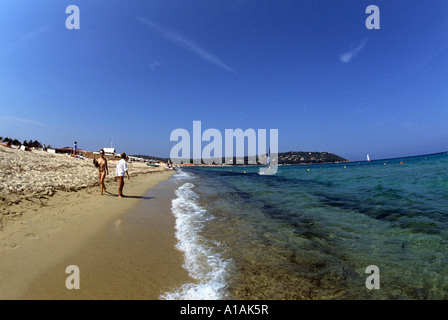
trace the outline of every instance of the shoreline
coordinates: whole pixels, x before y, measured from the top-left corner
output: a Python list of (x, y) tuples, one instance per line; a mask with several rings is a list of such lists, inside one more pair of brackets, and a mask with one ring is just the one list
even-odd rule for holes
[[(174, 229), (175, 219), (170, 210), (171, 196), (156, 186), (169, 180), (173, 172), (164, 171), (132, 176), (130, 181), (126, 180), (125, 191), (126, 198), (120, 200), (116, 196), (116, 184), (107, 183), (109, 194), (99, 196), (99, 186), (85, 188), (75, 192), (59, 191), (47, 200), (44, 206), (34, 205), (31, 214), (18, 216), (8, 222), (0, 232), (1, 243), (0, 250), (0, 299), (158, 299), (163, 289), (173, 290), (185, 282), (192, 282), (186, 270), (182, 268), (183, 254), (174, 247), (176, 242)], [(66, 266), (79, 263), (82, 290), (68, 290), (65, 286), (65, 281), (69, 275), (65, 273)], [(137, 287), (129, 285), (129, 279), (137, 279)], [(142, 284), (151, 289), (142, 296)], [(153, 252), (159, 259), (150, 259)], [(113, 279), (122, 285), (113, 284)], [(135, 264), (128, 262), (139, 260)]]

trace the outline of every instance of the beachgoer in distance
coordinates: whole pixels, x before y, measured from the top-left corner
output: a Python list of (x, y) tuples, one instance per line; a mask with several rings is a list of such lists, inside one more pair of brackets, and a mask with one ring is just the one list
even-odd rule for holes
[(78, 147), (77, 144), (76, 140), (74, 143), (73, 152), (73, 154), (71, 155), (76, 156)]
[(117, 175), (119, 181), (118, 190), (118, 197), (120, 198), (124, 197), (123, 193), (124, 181), (124, 176), (127, 175), (129, 181), (131, 179), (130, 178), (127, 165), (126, 160), (127, 157), (125, 153), (122, 153), (121, 156), (122, 159), (117, 163), (116, 170), (116, 177)]
[(98, 167), (98, 174), (101, 186), (101, 196), (106, 190), (105, 184), (104, 182), (107, 175), (109, 174), (107, 160), (104, 156), (105, 154), (104, 150), (101, 149), (99, 152), (100, 156), (95, 162), (96, 162), (96, 166)]

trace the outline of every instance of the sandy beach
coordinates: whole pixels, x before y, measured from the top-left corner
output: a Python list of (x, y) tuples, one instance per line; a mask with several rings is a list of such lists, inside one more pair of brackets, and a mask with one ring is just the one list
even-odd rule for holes
[[(40, 151), (27, 152), (0, 147), (0, 191), (1, 195), (0, 264), (0, 299), (158, 299), (163, 292), (175, 289), (187, 281), (192, 281), (182, 267), (183, 256), (175, 247), (174, 218), (170, 211), (171, 192), (169, 186), (163, 185), (173, 173), (161, 167), (151, 167), (138, 163), (129, 163), (130, 181), (126, 180), (123, 199), (117, 198), (117, 184), (114, 178), (115, 164), (109, 163), (110, 173), (106, 181), (107, 193), (101, 197), (97, 172), (90, 160), (83, 160), (57, 154), (50, 154)], [(64, 269), (69, 265), (76, 265), (80, 268), (81, 290), (68, 290), (64, 284), (68, 276)]]
[[(41, 206), (46, 204), (47, 200), (58, 191), (78, 191), (85, 188), (97, 186), (99, 191), (98, 172), (90, 159), (83, 160), (63, 154), (48, 153), (40, 150), (29, 152), (0, 146), (0, 229), (7, 220), (14, 219), (21, 215), (34, 209), (35, 205)], [(152, 167), (142, 163), (128, 163), (129, 169), (134, 176), (154, 172), (165, 171), (164, 166)], [(106, 184), (115, 183), (115, 161), (109, 161), (109, 174), (106, 178)]]

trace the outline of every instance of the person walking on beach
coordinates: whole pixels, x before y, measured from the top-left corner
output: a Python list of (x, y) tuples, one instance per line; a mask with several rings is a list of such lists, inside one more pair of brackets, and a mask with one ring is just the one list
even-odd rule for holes
[(103, 149), (102, 148), (99, 152), (100, 156), (97, 160), (95, 160), (96, 165), (98, 168), (98, 175), (100, 180), (101, 186), (101, 195), (103, 195), (103, 192), (106, 192), (106, 188), (104, 182), (107, 175), (109, 174), (107, 162), (107, 159), (104, 157), (105, 153)]
[(74, 143), (73, 152), (72, 156), (76, 156), (78, 147), (77, 144), (76, 140)]
[(127, 165), (126, 160), (127, 157), (125, 153), (122, 153), (121, 156), (122, 159), (117, 163), (116, 170), (116, 177), (117, 175), (119, 181), (118, 190), (118, 197), (120, 198), (124, 197), (123, 192), (124, 183), (124, 179), (125, 173), (127, 176), (129, 181), (131, 179), (130, 178)]

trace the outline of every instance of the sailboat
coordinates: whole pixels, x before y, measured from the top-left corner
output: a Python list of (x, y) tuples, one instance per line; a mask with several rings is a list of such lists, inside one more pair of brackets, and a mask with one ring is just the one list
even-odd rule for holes
[(271, 168), (270, 161), (270, 148), (269, 148), (267, 160), (265, 168), (265, 169), (266, 170), (262, 171), (261, 167), (258, 173), (260, 175), (268, 175)]
[(367, 154), (367, 161), (370, 162), (371, 161), (370, 158), (369, 154)]

